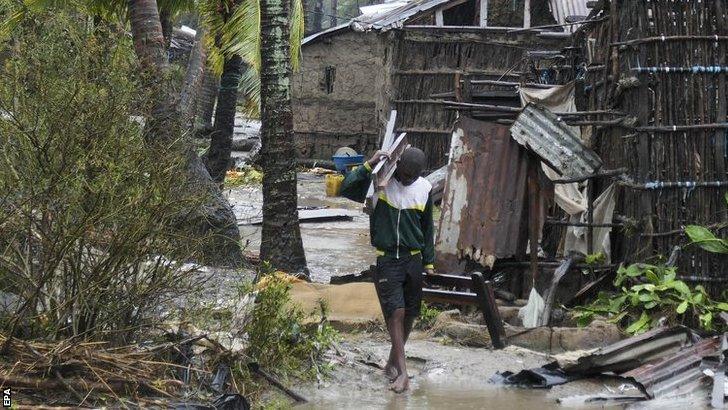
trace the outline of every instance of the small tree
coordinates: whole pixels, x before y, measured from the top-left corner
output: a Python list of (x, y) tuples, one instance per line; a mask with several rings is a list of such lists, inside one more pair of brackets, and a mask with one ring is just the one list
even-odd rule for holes
[(0, 293), (16, 299), (0, 329), (12, 336), (109, 338), (124, 342), (138, 329), (157, 322), (160, 304), (188, 290), (191, 270), (181, 263), (198, 257), (208, 237), (193, 235), (184, 229), (172, 230), (170, 226), (183, 226), (189, 212), (207, 201), (206, 196), (190, 195), (178, 187), (187, 163), (187, 145), (178, 139), (166, 140), (161, 151), (147, 149), (139, 115), (156, 103), (139, 80), (137, 63), (129, 41), (120, 40), (103, 28), (87, 29), (84, 17), (70, 17), (64, 12), (52, 12), (23, 24), (15, 35), (15, 50), (1, 69), (0, 100)]

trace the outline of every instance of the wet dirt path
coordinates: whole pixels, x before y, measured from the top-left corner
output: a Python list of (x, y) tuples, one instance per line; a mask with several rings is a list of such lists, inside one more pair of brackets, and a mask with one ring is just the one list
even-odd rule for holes
[(556, 387), (550, 390), (531, 390), (512, 388), (505, 388), (488, 383), (488, 379), (498, 370), (517, 371), (546, 364), (549, 360), (548, 356), (522, 349), (510, 347), (500, 351), (443, 344), (423, 332), (415, 332), (407, 347), (408, 365), (410, 377), (410, 391), (403, 394), (396, 394), (388, 390), (388, 383), (381, 370), (372, 365), (382, 363), (387, 356), (389, 345), (383, 334), (362, 333), (346, 335), (339, 350), (342, 354), (333, 357), (336, 364), (331, 378), (321, 383), (297, 386), (297, 390), (311, 401), (300, 409), (444, 409), (448, 410), (471, 409), (550, 409), (563, 408), (555, 399), (562, 397), (600, 391), (604, 388), (600, 382), (583, 381)]
[[(327, 207), (333, 209), (346, 209), (354, 214), (353, 221), (342, 221), (318, 223), (302, 223), (300, 226), (309, 269), (313, 282), (328, 283), (331, 276), (359, 273), (377, 260), (369, 241), (369, 223), (368, 216), (362, 212), (362, 205), (346, 199), (326, 197), (324, 176), (307, 173), (300, 173), (298, 179), (298, 187), (299, 207)], [(262, 192), (260, 186), (234, 188), (226, 192), (229, 200), (238, 219), (243, 221), (262, 217)], [(247, 240), (247, 249), (257, 253), (260, 246), (261, 234), (261, 226), (243, 224), (239, 226), (244, 244)]]

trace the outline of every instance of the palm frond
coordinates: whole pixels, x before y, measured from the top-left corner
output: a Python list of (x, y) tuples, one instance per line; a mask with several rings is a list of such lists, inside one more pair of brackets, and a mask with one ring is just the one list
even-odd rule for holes
[(291, 63), (293, 71), (298, 71), (300, 66), (301, 54), (301, 46), (304, 36), (305, 29), (304, 24), (304, 9), (302, 0), (291, 0), (290, 34), (290, 45)]
[(260, 87), (261, 85), (259, 72), (250, 66), (247, 66), (241, 78), (239, 87), (241, 93), (245, 100), (243, 107), (243, 113), (247, 116), (253, 118), (258, 118), (260, 115), (260, 110), (261, 96)]
[(157, 0), (157, 6), (160, 11), (164, 10), (170, 13), (170, 15), (175, 16), (187, 12), (191, 12), (196, 9), (196, 5), (194, 0)]
[[(203, 23), (209, 31), (206, 41), (208, 48), (208, 63), (215, 73), (221, 74), (225, 56), (237, 54), (241, 56), (248, 67), (241, 78), (240, 87), (242, 95), (246, 101), (244, 109), (247, 114), (253, 116), (259, 115), (260, 91), (261, 50), (260, 35), (261, 31), (260, 12), (260, 0), (243, 0), (232, 12), (227, 20), (223, 21), (223, 12), (229, 11), (217, 0), (203, 0), (200, 4), (199, 10)], [(290, 29), (290, 48), (292, 69), (296, 71), (300, 68), (301, 52), (301, 43), (304, 37), (304, 13), (302, 0), (291, 0)]]
[(223, 27), (220, 38), (221, 49), (225, 55), (239, 54), (246, 63), (259, 72), (261, 64), (260, 43), (260, 5), (259, 0), (244, 0), (233, 11), (231, 16)]

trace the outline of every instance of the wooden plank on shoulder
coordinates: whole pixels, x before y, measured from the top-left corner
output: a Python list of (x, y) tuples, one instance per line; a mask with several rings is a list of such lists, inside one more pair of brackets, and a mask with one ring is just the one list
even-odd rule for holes
[(388, 150), (389, 158), (381, 160), (377, 165), (372, 172), (372, 180), (374, 184), (375, 190), (383, 189), (387, 184), (395, 172), (397, 163), (404, 150), (409, 147), (406, 136), (406, 133), (401, 133)]

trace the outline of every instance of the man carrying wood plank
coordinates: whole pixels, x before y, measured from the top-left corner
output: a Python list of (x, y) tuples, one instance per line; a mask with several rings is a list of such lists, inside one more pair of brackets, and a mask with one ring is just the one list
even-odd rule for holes
[[(415, 319), (419, 314), (422, 297), (422, 271), (434, 275), (434, 233), (431, 192), (432, 186), (428, 181), (420, 176), (425, 166), (425, 154), (417, 148), (406, 148), (396, 163), (394, 177), (374, 195), (374, 210), (370, 217), (370, 229), (371, 243), (377, 250), (377, 271), (374, 276), (375, 285), (392, 344), (385, 372), (391, 383), (390, 388), (399, 394), (409, 388), (409, 381), (406, 366), (404, 347)], [(372, 158), (348, 174), (341, 187), (341, 196), (363, 203), (372, 178), (371, 170), (382, 160), (388, 160), (388, 151), (378, 151)]]

